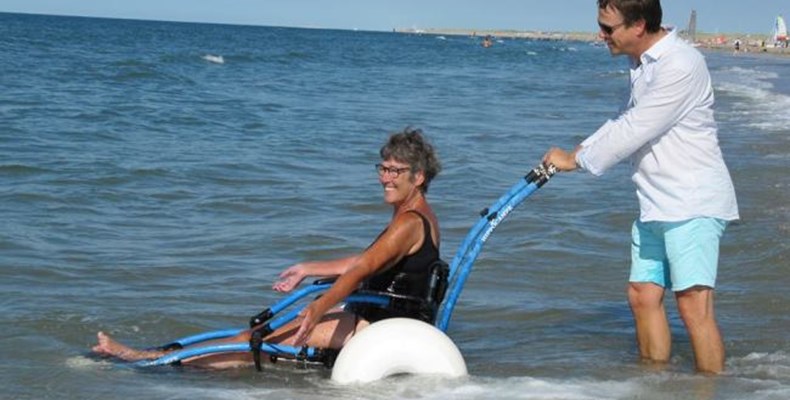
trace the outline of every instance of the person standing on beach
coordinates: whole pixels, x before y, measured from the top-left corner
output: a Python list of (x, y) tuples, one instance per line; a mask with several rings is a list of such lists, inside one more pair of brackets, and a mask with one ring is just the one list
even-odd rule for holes
[(605, 41), (612, 55), (627, 55), (630, 60), (631, 95), (626, 107), (617, 118), (608, 121), (572, 151), (552, 148), (544, 155), (543, 163), (553, 165), (561, 171), (584, 170), (597, 176), (628, 157), (634, 166), (633, 177), (641, 213), (632, 226), (632, 263), (627, 292), (636, 327), (636, 337), (640, 354), (644, 360), (661, 363), (669, 362), (671, 337), (663, 300), (666, 289), (674, 291), (679, 312), (690, 338), (697, 370), (706, 373), (720, 373), (724, 367), (724, 344), (714, 314), (714, 290), (717, 271), (720, 238), (728, 222), (739, 218), (734, 188), (719, 146), (713, 110), (714, 98), (710, 75), (703, 56), (672, 32), (661, 27), (662, 10), (659, 0), (598, 0), (599, 37)]

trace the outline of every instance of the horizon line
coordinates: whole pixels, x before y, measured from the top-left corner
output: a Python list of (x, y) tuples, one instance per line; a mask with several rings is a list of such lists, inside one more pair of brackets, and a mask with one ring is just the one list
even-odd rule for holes
[[(393, 27), (386, 29), (329, 27), (315, 26), (283, 25), (276, 25), (260, 23), (252, 23), (217, 21), (187, 20), (178, 20), (151, 18), (110, 16), (100, 15), (56, 14), (36, 12), (4, 11), (0, 10), (0, 14), (13, 14), (35, 16), (78, 18), (103, 19), (129, 21), (198, 24), (258, 27), (285, 28), (299, 29), (330, 30), (373, 32), (415, 33), (436, 34), (442, 33), (446, 34), (454, 31), (463, 32), (487, 32), (530, 33), (571, 34), (597, 34), (597, 31), (573, 30), (554, 30), (532, 29), (500, 28), (474, 28), (446, 27), (442, 28), (432, 27), (419, 28), (411, 27)], [(742, 31), (712, 32), (697, 30), (697, 34), (710, 35), (767, 35), (763, 32), (752, 32)], [(675, 28), (681, 29), (676, 25)]]

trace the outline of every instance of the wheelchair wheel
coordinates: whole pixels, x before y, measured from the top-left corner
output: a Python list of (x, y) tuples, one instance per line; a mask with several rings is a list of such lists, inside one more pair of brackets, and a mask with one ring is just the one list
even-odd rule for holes
[(391, 318), (374, 323), (357, 334), (344, 346), (335, 362), (332, 372), (332, 380), (340, 384), (370, 382), (398, 374), (436, 374), (451, 377), (467, 376), (466, 364), (459, 350), (447, 335), (432, 325), (414, 319), (402, 318)]

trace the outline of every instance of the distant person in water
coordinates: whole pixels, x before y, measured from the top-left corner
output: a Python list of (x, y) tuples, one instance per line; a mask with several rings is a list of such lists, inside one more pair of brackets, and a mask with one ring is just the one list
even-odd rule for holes
[(723, 371), (725, 354), (723, 340), (714, 315), (714, 290), (717, 273), (720, 239), (728, 222), (739, 218), (734, 187), (719, 146), (713, 109), (714, 97), (710, 75), (703, 56), (671, 31), (661, 28), (662, 10), (659, 0), (598, 0), (599, 37), (607, 43), (612, 55), (627, 55), (630, 60), (631, 97), (624, 111), (615, 119), (608, 121), (572, 151), (552, 148), (544, 155), (543, 163), (555, 165), (560, 171), (584, 170), (599, 176), (614, 165), (628, 158), (634, 167), (633, 176), (641, 213), (632, 226), (631, 251), (632, 260), (628, 289), (628, 297), (635, 321), (639, 353), (646, 360), (665, 363), (670, 359), (671, 336), (663, 300), (666, 289), (674, 291), (677, 306), (690, 338), (697, 369), (702, 372), (717, 373)]
[(483, 47), (487, 48), (492, 46), (492, 40), (490, 35), (486, 35), (483, 40), (482, 45)]
[[(398, 317), (432, 320), (435, 316), (426, 314), (424, 310), (356, 306), (346, 309), (338, 307), (338, 303), (361, 286), (367, 289), (392, 292), (399, 295), (423, 296), (431, 278), (430, 266), (439, 259), (439, 227), (437, 219), (426, 197), (430, 182), (440, 172), (441, 166), (432, 146), (419, 130), (408, 129), (390, 136), (388, 142), (380, 149), (381, 163), (375, 165), (385, 202), (392, 206), (393, 213), (390, 222), (368, 248), (358, 254), (333, 260), (304, 262), (285, 269), (272, 289), (281, 292), (289, 292), (295, 288), (307, 277), (338, 277), (330, 289), (307, 306), (296, 320), (264, 338), (265, 342), (301, 346), (339, 349), (356, 333), (366, 328), (370, 323), (387, 318)], [(98, 344), (91, 348), (95, 353), (128, 361), (159, 358), (167, 353), (160, 350), (138, 350), (120, 343), (103, 332), (98, 332)], [(185, 360), (184, 364), (220, 368), (251, 364), (253, 355), (249, 352), (216, 354)], [(226, 343), (248, 343), (251, 335), (249, 329), (235, 337), (194, 345), (205, 346)]]

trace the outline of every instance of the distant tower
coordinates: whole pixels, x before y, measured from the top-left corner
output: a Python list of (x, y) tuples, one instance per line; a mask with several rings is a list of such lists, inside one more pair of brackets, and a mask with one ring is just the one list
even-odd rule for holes
[(696, 42), (696, 25), (697, 17), (696, 10), (692, 10), (691, 13), (689, 21), (687, 30), (687, 34), (689, 39), (692, 43)]

